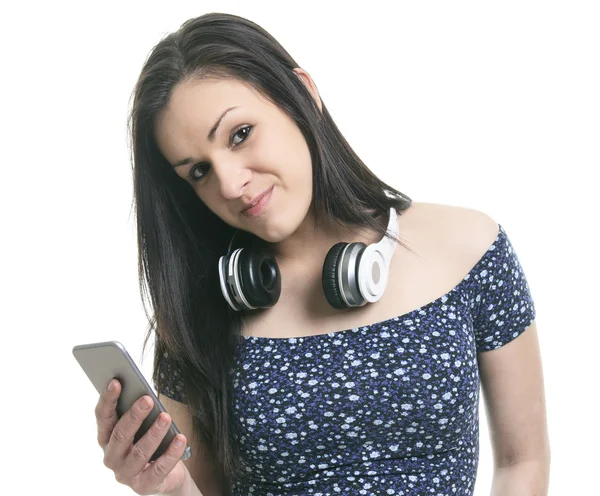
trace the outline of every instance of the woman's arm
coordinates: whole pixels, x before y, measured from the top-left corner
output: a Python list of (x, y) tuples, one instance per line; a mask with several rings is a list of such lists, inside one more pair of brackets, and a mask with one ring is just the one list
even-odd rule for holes
[(550, 451), (547, 425), (542, 366), (535, 320), (528, 329), (512, 341), (497, 349), (478, 354), (480, 375), (492, 445), (494, 461), (494, 474), (491, 492), (491, 496), (541, 496), (547, 494), (549, 479)]
[(187, 405), (174, 400), (163, 395), (159, 395), (159, 399), (175, 423), (181, 433), (185, 435), (192, 450), (192, 456), (183, 462), (189, 471), (190, 479), (188, 483), (179, 496), (195, 496), (197, 493), (200, 496), (228, 496), (231, 492), (231, 488), (222, 486), (223, 481), (217, 475), (210, 456), (202, 444), (196, 437), (193, 432), (192, 423), (192, 416)]

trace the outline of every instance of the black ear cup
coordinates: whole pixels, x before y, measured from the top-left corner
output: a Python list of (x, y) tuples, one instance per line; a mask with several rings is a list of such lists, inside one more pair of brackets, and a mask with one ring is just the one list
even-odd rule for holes
[(324, 293), (330, 305), (334, 308), (339, 309), (343, 309), (347, 307), (341, 297), (337, 282), (337, 269), (339, 257), (342, 252), (348, 243), (341, 242), (334, 245), (328, 252), (323, 265), (322, 278), (322, 284)]
[(275, 305), (279, 299), (281, 291), (281, 280), (278, 266), (274, 257), (264, 252), (259, 252), (243, 249), (240, 254), (238, 266), (238, 274), (241, 284), (243, 295), (251, 306), (259, 308), (267, 308)]
[(361, 295), (358, 286), (358, 267), (362, 254), (366, 248), (365, 243), (347, 243), (341, 242), (333, 246), (329, 251), (324, 262), (322, 276), (323, 291), (329, 303), (333, 308), (340, 309), (344, 309), (353, 306), (359, 306), (365, 303), (364, 299)]

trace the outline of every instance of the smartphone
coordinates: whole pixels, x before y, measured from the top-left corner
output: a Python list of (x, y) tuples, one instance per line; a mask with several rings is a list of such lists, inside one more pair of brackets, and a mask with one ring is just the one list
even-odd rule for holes
[[(116, 378), (121, 383), (121, 392), (117, 402), (117, 414), (119, 418), (140, 398), (145, 395), (149, 395), (155, 402), (151, 412), (144, 420), (134, 439), (134, 443), (140, 439), (155, 421), (159, 414), (166, 411), (154, 391), (150, 386), (122, 344), (117, 341), (109, 341), (74, 346), (72, 351), (74, 356), (100, 395), (112, 379)], [(173, 439), (180, 432), (172, 420), (169, 430), (150, 460), (154, 461), (164, 453)], [(190, 446), (187, 444), (181, 460), (187, 460), (192, 454)]]

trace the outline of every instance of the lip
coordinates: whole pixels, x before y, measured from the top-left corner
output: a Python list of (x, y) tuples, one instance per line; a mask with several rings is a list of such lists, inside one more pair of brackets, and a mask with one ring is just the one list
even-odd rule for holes
[(269, 202), (274, 186), (273, 186), (267, 190), (260, 195), (251, 206), (244, 209), (242, 213), (247, 216), (254, 217), (260, 215), (266, 208)]

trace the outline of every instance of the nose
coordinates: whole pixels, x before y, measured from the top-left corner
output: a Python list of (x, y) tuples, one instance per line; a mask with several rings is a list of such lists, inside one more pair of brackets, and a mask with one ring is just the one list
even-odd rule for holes
[(250, 182), (251, 177), (251, 173), (250, 169), (240, 162), (230, 160), (225, 163), (213, 164), (213, 167), (218, 180), (220, 193), (224, 199), (233, 200), (238, 198), (244, 194), (246, 185)]

